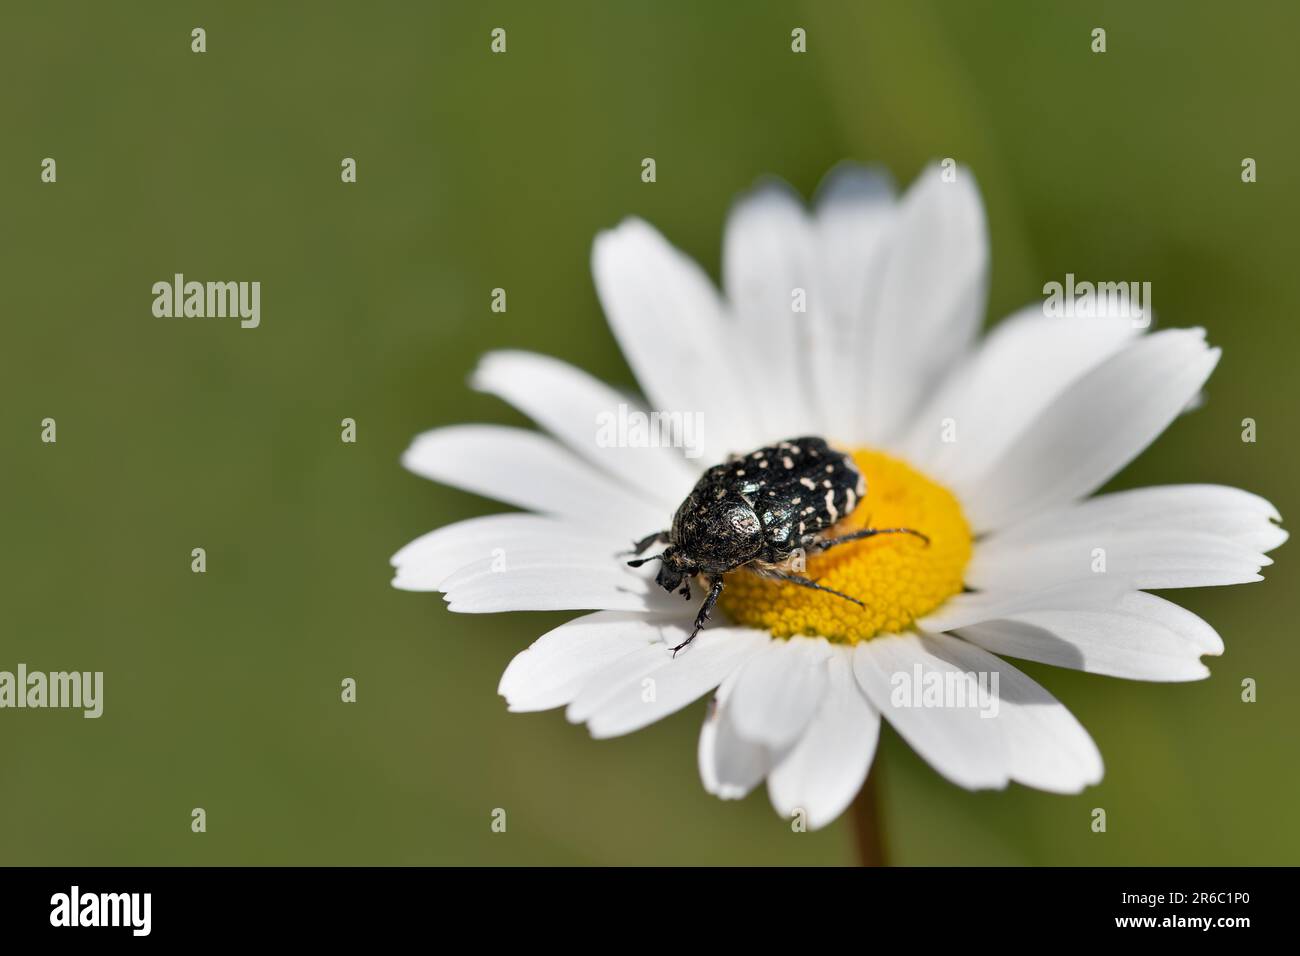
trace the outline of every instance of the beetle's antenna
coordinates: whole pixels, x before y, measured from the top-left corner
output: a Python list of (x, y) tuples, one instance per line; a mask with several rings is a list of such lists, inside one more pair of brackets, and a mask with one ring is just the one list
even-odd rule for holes
[(795, 574), (785, 572), (775, 569), (762, 569), (755, 572), (761, 576), (778, 580), (815, 590), (831, 594), (849, 601), (865, 608), (865, 604), (859, 599), (844, 593), (822, 585), (808, 578)]
[(663, 553), (642, 558), (636, 559), (628, 561), (627, 564), (632, 567), (638, 568), (650, 561), (658, 559), (662, 561)]

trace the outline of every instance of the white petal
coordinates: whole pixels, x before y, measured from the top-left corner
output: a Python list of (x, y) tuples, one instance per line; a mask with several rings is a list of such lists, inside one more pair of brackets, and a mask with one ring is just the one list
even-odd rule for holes
[(637, 649), (630, 654), (621, 657), (597, 671), (566, 709), (566, 719), (573, 723), (584, 723), (606, 703), (615, 697), (622, 686), (628, 683), (641, 680), (667, 666), (671, 658), (671, 651), (660, 641)]
[(1021, 589), (963, 593), (950, 598), (932, 613), (916, 622), (920, 630), (932, 633), (948, 631), (987, 621), (1012, 617), (1031, 610), (1052, 610), (1111, 607), (1129, 589), (1109, 575), (1096, 574), (1089, 580), (1073, 581), (1057, 586), (1026, 590)]
[(963, 509), (977, 533), (1002, 526), (1029, 515), (1088, 495), (1146, 448), (1186, 406), (1208, 377), (1218, 359), (1219, 350), (1206, 348), (1202, 330), (1168, 330), (1141, 338), (1090, 370), (1058, 396), (963, 494)]
[[(760, 645), (768, 638), (750, 629), (713, 628), (698, 637), (690, 649), (674, 657), (672, 648), (682, 643), (687, 633), (680, 619), (648, 617), (645, 626), (654, 631), (653, 639), (644, 646), (611, 662), (593, 675), (566, 710), (566, 718), (573, 723), (585, 723), (607, 707), (614, 707), (616, 716), (620, 705), (626, 703), (628, 693), (642, 691), (642, 682), (649, 678), (669, 680), (669, 697), (690, 688), (692, 680), (708, 679), (719, 662), (731, 660), (731, 664), (723, 668), (718, 680), (734, 669), (733, 653), (742, 657), (756, 648), (747, 643), (757, 638)], [(702, 663), (686, 668), (675, 668), (699, 647), (710, 646), (714, 648), (702, 656)], [(675, 670), (679, 676), (669, 679), (668, 673)]]
[(778, 813), (788, 818), (798, 809), (805, 811), (811, 829), (819, 828), (835, 820), (851, 803), (863, 784), (874, 756), (879, 733), (880, 715), (868, 702), (852, 674), (852, 650), (847, 647), (837, 647), (828, 661), (828, 687), (823, 704), (800, 739), (768, 777), (769, 796)]
[(646, 572), (631, 569), (614, 554), (590, 553), (558, 553), (544, 544), (527, 549), (517, 548), (507, 557), (486, 556), (473, 559), (443, 580), (440, 587), (450, 594), (468, 585), (499, 581), (508, 586), (512, 576), (521, 571), (554, 571), (556, 576), (583, 573), (598, 573), (612, 568), (619, 573), (614, 579), (619, 585), (644, 590), (650, 583)]
[[(669, 664), (654, 669), (653, 675), (625, 680), (586, 721), (593, 738), (607, 738), (638, 730), (682, 708), (714, 688), (770, 640), (768, 634), (744, 628), (711, 627), (700, 634), (687, 651), (669, 657)], [(665, 630), (664, 642), (672, 647), (682, 643), (689, 633), (689, 621)]]
[(945, 182), (938, 164), (928, 167), (903, 197), (888, 243), (888, 260), (883, 268), (868, 341), (858, 355), (857, 405), (868, 412), (861, 440), (878, 446), (899, 431), (907, 415), (972, 345), (984, 310), (988, 260), (988, 237), (983, 207), (973, 177), (967, 169), (958, 170), (955, 182)]
[(974, 681), (968, 680), (947, 660), (940, 656), (933, 640), (912, 635), (878, 637), (856, 644), (853, 660), (855, 675), (870, 701), (895, 728), (911, 747), (947, 779), (969, 789), (1005, 787), (1008, 777), (1000, 737), (988, 720), (982, 719), (976, 708), (895, 706), (891, 698), (895, 687), (903, 687), (903, 679), (914, 683), (914, 668), (919, 667), (921, 675), (954, 673), (954, 678), (973, 694)]
[(450, 610), (460, 613), (491, 613), (522, 610), (630, 610), (663, 613), (682, 607), (680, 599), (673, 600), (648, 577), (642, 577), (614, 558), (603, 564), (599, 559), (582, 560), (543, 553), (519, 553), (510, 558), (504, 571), (493, 571), (493, 558), (480, 559), (460, 569), (440, 583)]
[(817, 193), (815, 223), (829, 307), (808, 314), (809, 326), (813, 333), (811, 363), (814, 370), (812, 386), (819, 393), (826, 437), (847, 445), (865, 434), (869, 410), (859, 407), (857, 392), (862, 356), (870, 354), (870, 331), (874, 322), (883, 270), (888, 261), (887, 242), (897, 215), (893, 182), (886, 171), (842, 162), (825, 177)]
[(730, 718), (740, 736), (774, 750), (782, 749), (797, 739), (821, 704), (827, 681), (826, 660), (830, 653), (830, 643), (820, 638), (795, 637), (788, 640), (771, 641), (763, 650), (748, 661), (737, 677), (737, 684), (729, 702)]
[(419, 435), (403, 455), (403, 465), (421, 476), (526, 509), (578, 519), (584, 524), (621, 530), (626, 537), (642, 536), (664, 526), (663, 509), (643, 500), (539, 433), (521, 429), (487, 425), (463, 425), (438, 429)]
[(763, 745), (746, 740), (737, 733), (730, 718), (727, 703), (734, 688), (739, 671), (733, 671), (719, 686), (701, 729), (698, 748), (698, 763), (702, 781), (705, 791), (722, 799), (734, 800), (744, 798), (766, 776), (773, 763), (773, 755)]
[(593, 555), (612, 555), (621, 550), (627, 550), (631, 543), (615, 537), (599, 528), (580, 525), (574, 521), (528, 513), (503, 513), (471, 518), (432, 531), (410, 542), (392, 557), (391, 562), (397, 571), (392, 585), (403, 590), (434, 591), (452, 573), (477, 560), (491, 558), (504, 560), (508, 566), (511, 552), (549, 548), (556, 554)]
[(1134, 591), (1115, 602), (1114, 608), (1099, 609), (1039, 610), (963, 628), (957, 632), (961, 637), (995, 653), (1100, 674), (1147, 681), (1183, 681), (1203, 679), (1210, 673), (1199, 656), (1222, 653), (1222, 641), (1211, 627), (1194, 614), (1154, 595)]
[(1010, 664), (972, 645), (946, 634), (930, 638), (937, 650), (954, 667), (966, 673), (997, 675), (996, 698), (999, 706), (996, 717), (982, 720), (1000, 732), (1009, 778), (1025, 785), (1056, 793), (1076, 793), (1102, 779), (1104, 768), (1100, 753), (1090, 736), (1069, 711), (1041, 686)]
[(1125, 595), (1116, 602), (1116, 607), (1124, 611), (1153, 621), (1169, 629), (1200, 650), (1200, 653), (1215, 656), (1223, 653), (1224, 645), (1220, 636), (1208, 623), (1192, 612), (1164, 598), (1141, 592)]
[[(751, 400), (766, 435), (775, 440), (806, 434), (813, 423), (820, 421), (814, 390), (809, 387), (814, 371), (811, 361), (812, 326), (822, 324), (829, 306), (826, 281), (822, 278), (816, 234), (800, 199), (783, 183), (767, 182), (741, 198), (732, 206), (725, 229), (722, 268), (724, 290), (738, 320), (735, 349), (742, 354), (746, 377), (759, 385), (751, 389)], [(795, 312), (797, 292), (802, 292), (804, 312)]]
[(897, 450), (912, 463), (958, 492), (960, 497), (973, 477), (984, 471), (1047, 405), (1081, 376), (1120, 349), (1137, 334), (1131, 319), (1045, 317), (1041, 303), (1024, 309), (996, 325), (974, 355), (953, 372), (920, 412)]
[[(856, 675), (871, 700), (915, 750), (950, 781), (971, 789), (1003, 787), (1010, 780), (1053, 792), (1073, 793), (1102, 779), (1102, 761), (1091, 738), (1070, 713), (1043, 688), (1007, 662), (949, 635), (906, 636), (878, 638), (857, 645), (854, 661)], [(919, 672), (922, 683), (938, 680), (962, 694), (963, 698), (944, 698), (942, 706), (920, 706), (910, 692)], [(981, 680), (986, 693), (979, 694)]]
[(491, 352), (482, 359), (472, 378), (474, 388), (497, 395), (521, 410), (572, 450), (619, 481), (640, 491), (647, 500), (672, 509), (680, 503), (698, 478), (698, 471), (683, 456), (683, 447), (672, 448), (666, 441), (680, 439), (687, 445), (692, 438), (689, 420), (677, 418), (686, 428), (677, 433), (664, 435), (665, 446), (651, 448), (649, 438), (659, 438), (660, 431), (646, 432), (647, 442), (608, 440), (621, 437), (610, 423), (650, 420), (647, 409), (582, 371), (552, 357), (518, 351)]
[(511, 711), (537, 711), (562, 706), (570, 702), (595, 675), (608, 665), (636, 651), (659, 642), (659, 628), (655, 622), (640, 614), (602, 611), (584, 616), (564, 624), (545, 634), (511, 661), (501, 678), (498, 693), (505, 697)]
[(1098, 496), (1034, 515), (989, 535), (980, 545), (992, 549), (1069, 538), (1098, 529), (1103, 531), (1172, 532), (1214, 535), (1251, 551), (1268, 552), (1288, 539), (1287, 532), (1273, 523), (1281, 518), (1274, 506), (1264, 498), (1238, 488), (1206, 484), (1145, 487)]
[[(1241, 584), (1261, 580), (1260, 568), (1273, 563), (1267, 556), (1212, 535), (1136, 529), (1108, 530), (1079, 531), (1071, 537), (1048, 539), (1036, 544), (1012, 543), (999, 546), (981, 543), (964, 577), (969, 587), (991, 591), (1039, 589), (1103, 576), (1130, 589), (1157, 589)], [(1104, 572), (1096, 571), (1097, 563), (1104, 559)]]
[(867, 167), (845, 162), (832, 169), (819, 186), (815, 202), (815, 226), (835, 311), (845, 318), (852, 316), (862, 318), (870, 296), (869, 266), (890, 234), (896, 211), (893, 180), (882, 167)]
[(615, 229), (600, 233), (593, 247), (593, 275), (610, 327), (653, 408), (661, 411), (703, 415), (702, 460), (720, 461), (730, 452), (741, 452), (764, 444), (763, 432), (750, 404), (752, 384), (742, 363), (735, 361), (734, 338), (737, 324), (726, 314), (715, 289), (696, 264), (666, 242), (656, 230), (638, 219), (627, 219)]

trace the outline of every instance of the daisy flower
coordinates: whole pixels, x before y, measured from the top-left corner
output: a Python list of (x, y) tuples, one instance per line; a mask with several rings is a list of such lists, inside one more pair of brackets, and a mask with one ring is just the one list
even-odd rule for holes
[[(1209, 675), (1200, 657), (1223, 652), (1220, 635), (1196, 615), (1148, 590), (1251, 583), (1285, 536), (1271, 503), (1241, 489), (1203, 484), (1161, 486), (1092, 496), (1194, 402), (1220, 356), (1198, 328), (1148, 332), (1128, 316), (1050, 317), (1039, 302), (980, 334), (989, 258), (984, 211), (971, 174), (930, 167), (901, 198), (880, 171), (844, 164), (826, 177), (811, 211), (782, 184), (763, 184), (735, 204), (725, 228), (721, 296), (703, 271), (642, 220), (630, 219), (596, 237), (591, 266), (604, 312), (644, 395), (644, 404), (555, 359), (519, 351), (488, 354), (473, 375), (473, 386), (502, 398), (537, 422), (541, 431), (486, 425), (444, 427), (416, 437), (402, 463), (419, 475), (523, 509), (459, 522), (417, 538), (394, 556), (396, 588), (442, 591), (452, 612), (589, 611), (546, 634), (512, 660), (498, 687), (513, 712), (559, 708), (598, 738), (629, 734), (713, 692), (699, 739), (697, 764), (706, 790), (725, 799), (741, 798), (764, 780), (776, 811), (823, 827), (852, 803), (873, 762), (882, 716), (942, 776), (966, 789), (1001, 788), (1012, 782), (1068, 794), (1100, 781), (1104, 765), (1092, 738), (1062, 704), (1004, 656), (1145, 681), (1187, 681)], [(701, 595), (688, 603), (656, 586), (653, 567), (629, 568), (629, 543), (665, 528), (706, 467), (795, 436), (819, 436), (851, 457), (866, 480), (865, 496), (836, 526), (836, 535), (868, 527), (907, 527), (925, 532), (930, 545), (907, 535), (880, 535), (806, 557), (806, 576), (863, 604), (741, 570), (729, 573), (713, 620), (682, 653)], [(612, 414), (636, 425), (599, 440)], [(699, 423), (690, 443), (653, 440), (686, 434), (683, 422)]]

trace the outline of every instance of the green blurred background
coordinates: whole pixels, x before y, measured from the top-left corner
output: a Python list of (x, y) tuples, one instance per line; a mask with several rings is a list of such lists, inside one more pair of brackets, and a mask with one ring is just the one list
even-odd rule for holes
[[(558, 714), (509, 715), (494, 688), (511, 655), (569, 615), (451, 616), (438, 597), (391, 590), (387, 557), (416, 534), (499, 506), (424, 482), (400, 469), (397, 456), (419, 430), (464, 420), (522, 423), (516, 413), (464, 385), (478, 355), (511, 346), (555, 354), (625, 386), (633, 383), (598, 310), (587, 265), (593, 234), (630, 213), (645, 216), (717, 275), (723, 217), (734, 195), (768, 172), (808, 193), (840, 158), (885, 162), (905, 184), (928, 159), (951, 156), (972, 167), (985, 191), (993, 239), (992, 317), (1035, 299), (1050, 278), (1150, 279), (1162, 325), (1204, 325), (1225, 354), (1203, 409), (1182, 419), (1114, 484), (1220, 481), (1263, 493), (1295, 520), (1299, 199), (1295, 3), (926, 3), (166, 3), (6, 4), (0, 18), (0, 221), (5, 331), (0, 388), (4, 468), (1, 668), (104, 670), (105, 715), (95, 722), (70, 711), (0, 711), (0, 862), (8, 864), (851, 863), (850, 823), (794, 835), (760, 791), (739, 805), (706, 796), (697, 779), (695, 746), (702, 703), (631, 737), (596, 743)], [(971, 795), (944, 782), (888, 731), (879, 757), (891, 858), (900, 864), (1297, 864), (1297, 567), (1285, 546), (1263, 584), (1174, 595), (1218, 627), (1229, 648), (1204, 683), (1154, 686), (1025, 665), (1090, 728), (1108, 763), (1104, 783), (1075, 798), (1022, 789)], [(154, 319), (150, 284), (172, 276), (262, 281), (262, 325)], [(489, 30), (507, 28), (508, 54), (489, 54)], [(342, 157), (358, 159), (359, 183), (339, 183)], [(341, 418), (358, 420), (358, 444), (339, 442)], [(1239, 702), (1242, 677), (1258, 679), (1258, 703)], [(58, 184), (38, 181), (43, 157), (57, 158)], [(43, 417), (58, 419), (58, 444), (38, 440)], [(207, 548), (208, 573), (190, 573), (191, 548)], [(508, 314), (488, 310), (495, 286), (508, 289)], [(207, 29), (208, 53), (190, 53), (192, 27)], [(1108, 30), (1108, 53), (1089, 52), (1094, 26)], [(207, 810), (208, 833), (190, 832), (190, 808)], [(1109, 833), (1090, 832), (1094, 806), (1107, 808)], [(793, 27), (807, 29), (808, 53), (790, 53)], [(358, 703), (339, 702), (345, 676), (358, 680)], [(1258, 443), (1238, 439), (1245, 416), (1258, 420)], [(489, 830), (494, 807), (508, 810), (508, 833)], [(1246, 156), (1258, 160), (1258, 183), (1239, 181)], [(658, 182), (640, 182), (644, 156), (657, 159)]]

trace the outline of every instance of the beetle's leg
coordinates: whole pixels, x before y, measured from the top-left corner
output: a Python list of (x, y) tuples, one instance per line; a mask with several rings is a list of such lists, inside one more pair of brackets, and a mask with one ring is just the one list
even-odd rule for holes
[(672, 648), (674, 658), (677, 652), (689, 645), (696, 637), (707, 621), (710, 613), (723, 589), (723, 578), (718, 578), (712, 584), (709, 592), (696, 616), (691, 634), (684, 642)]
[(623, 554), (639, 555), (653, 544), (661, 542), (665, 544), (668, 540), (668, 531), (658, 531), (647, 536), (633, 543), (633, 547), (631, 551), (621, 552)]
[(867, 528), (837, 537), (816, 542), (809, 546), (809, 550), (816, 552), (822, 552), (838, 545), (882, 534), (905, 533), (913, 535), (924, 541), (927, 546), (931, 543), (928, 536), (914, 529), (906, 528), (895, 528), (881, 529)]
[(850, 601), (862, 607), (866, 607), (864, 603), (858, 599), (833, 589), (824, 586), (808, 578), (774, 569), (765, 569), (761, 572), (763, 576), (815, 590), (826, 592)]

